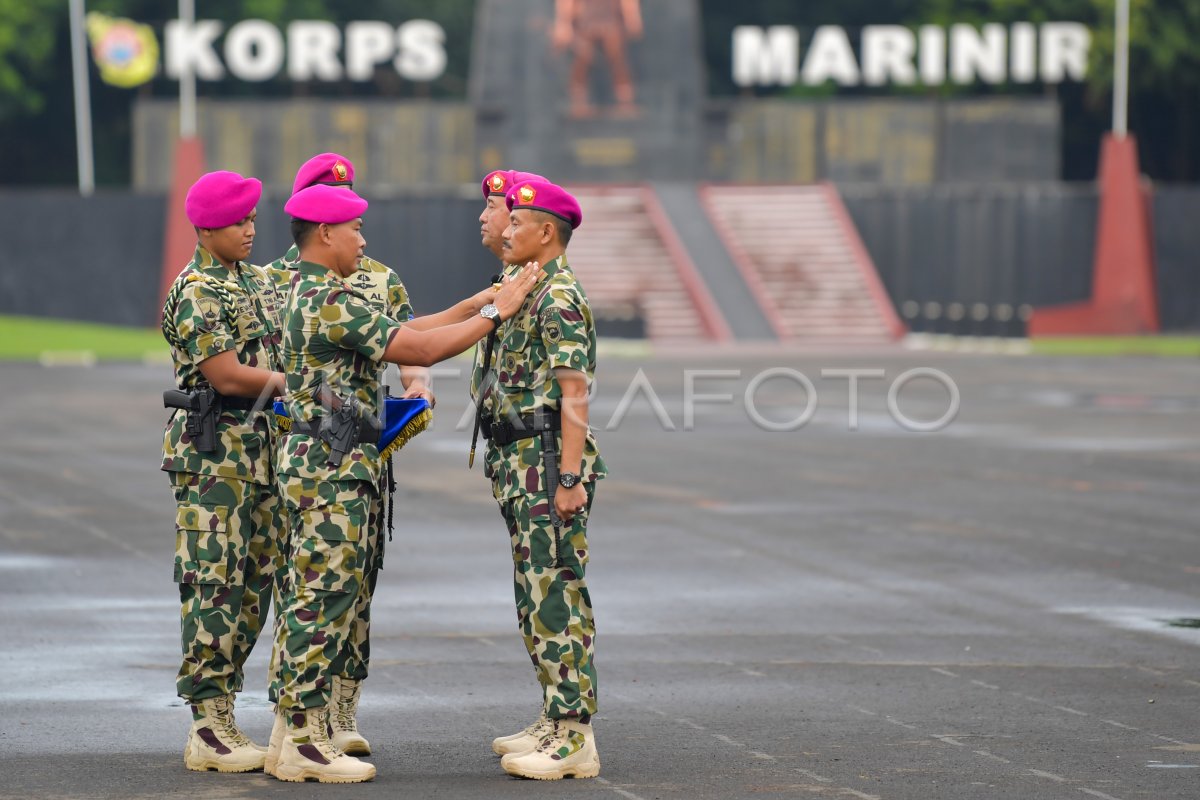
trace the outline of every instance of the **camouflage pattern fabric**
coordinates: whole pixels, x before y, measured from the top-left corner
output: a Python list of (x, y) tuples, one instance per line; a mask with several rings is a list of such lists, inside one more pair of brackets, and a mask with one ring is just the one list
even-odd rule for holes
[[(180, 696), (196, 701), (241, 690), (242, 667), (259, 634), (269, 607), (268, 588), (281, 562), (279, 512), (272, 471), (272, 422), (266, 413), (228, 409), (218, 419), (217, 449), (212, 454), (195, 451), (186, 432), (186, 412), (174, 411), (164, 432), (162, 469), (170, 473), (177, 505), (175, 581), (180, 585), (183, 662), (176, 685)], [(162, 330), (172, 350), (177, 387), (191, 391), (204, 382), (198, 364), (211, 357), (233, 349), (243, 365), (267, 369), (279, 369), (280, 299), (265, 269), (239, 262), (229, 270), (200, 245), (172, 286), (163, 307)]]
[[(376, 310), (367, 299), (323, 266), (302, 262), (298, 266), (285, 313), (285, 332), (283, 340), (283, 370), (287, 377), (287, 410), (292, 420), (310, 420), (324, 413), (316, 394), (325, 383), (340, 396), (356, 396), (369, 413), (379, 414), (379, 374), (386, 346), (401, 324)], [(378, 485), (380, 478), (380, 462), (375, 442), (362, 442), (352, 449), (337, 468), (326, 467), (330, 448), (321, 440), (304, 435), (285, 436), (277, 467), (279, 474), (335, 481), (362, 480)]]
[[(339, 673), (344, 677), (359, 680), (366, 678), (369, 662), (370, 603), (382, 564), (383, 545), (382, 534), (383, 519), (381, 502), (377, 513), (372, 513), (367, 530), (366, 543), (367, 572), (356, 601), (350, 634), (346, 642), (345, 669)], [(365, 257), (360, 259), (357, 272), (346, 280), (378, 309), (396, 321), (412, 320), (414, 314), (407, 291), (394, 271), (377, 261)], [(282, 295), (290, 298), (292, 284), (300, 281), (298, 249), (294, 244), (284, 256), (271, 264), (268, 271)], [(285, 647), (286, 632), (281, 618), (276, 617), (272, 653), (281, 654)], [(277, 582), (277, 608), (284, 608), (290, 587), (285, 569)], [(277, 702), (280, 686), (277, 672), (268, 692), (271, 702)], [(283, 458), (283, 441), (281, 437), (279, 457)], [(386, 364), (380, 364), (380, 381)], [(272, 663), (277, 663), (277, 657), (273, 656)]]
[[(395, 321), (406, 322), (414, 318), (414, 312), (408, 293), (396, 272), (387, 266), (365, 255), (359, 262), (357, 271), (345, 281)], [(271, 263), (266, 270), (281, 293), (287, 291), (300, 261), (298, 247), (293, 244), (284, 256)]]
[(283, 566), (278, 537), (280, 526), (278, 499), (272, 487), (218, 476), (173, 472), (171, 478), (177, 503), (174, 578), (180, 589), (183, 662), (177, 680), (178, 695), (193, 702), (240, 691), (243, 683), (243, 666), (258, 637), (268, 611), (273, 575)]
[[(369, 606), (382, 555), (382, 505), (380, 501), (380, 460), (374, 443), (361, 443), (348, 453), (339, 468), (327, 467), (328, 447), (318, 439), (300, 434), (284, 437), (277, 466), (291, 530), (286, 608), (276, 642), (282, 658), (276, 694), (282, 708), (315, 707), (328, 704), (334, 673), (359, 680), (365, 677), (369, 658)], [(310, 419), (324, 413), (314, 394), (324, 382), (342, 396), (355, 395), (370, 413), (378, 413), (381, 369), (385, 347), (401, 324), (382, 313), (370, 300), (324, 267), (300, 261), (295, 267), (285, 313), (284, 362), (288, 380), (288, 414), (294, 419)], [(320, 551), (334, 554), (327, 560), (311, 555)]]
[(363, 553), (366, 571), (356, 599), (352, 615), (350, 632), (343, 653), (344, 661), (337, 671), (338, 675), (353, 680), (363, 680), (368, 677), (370, 654), (371, 603), (382, 567), (384, 547), (384, 506), (381, 496), (377, 495), (369, 511)]
[[(502, 325), (493, 357), (496, 385), (484, 400), (484, 418), (497, 420), (531, 413), (540, 408), (559, 409), (562, 392), (554, 375), (555, 368), (569, 368), (583, 373), (590, 385), (594, 377), (596, 349), (595, 326), (587, 297), (563, 256), (542, 267), (547, 274), (526, 300), (519, 313)], [(494, 495), (499, 502), (523, 494), (544, 492), (540, 438), (525, 438), (502, 447), (488, 442), (485, 474), (492, 479)], [(589, 483), (603, 478), (608, 472), (590, 430), (584, 446), (581, 472), (582, 482)], [(476, 395), (482, 379), (482, 358), (478, 358), (471, 384)], [(516, 274), (520, 266), (509, 266), (505, 274)], [(556, 445), (561, 453), (561, 434)]]
[(281, 490), (291, 524), (289, 577), (290, 591), (282, 618), (284, 644), (280, 659), (279, 707), (285, 709), (311, 708), (329, 705), (333, 674), (343, 674), (350, 649), (345, 645), (352, 633), (355, 609), (362, 588), (369, 555), (364, 540), (371, 510), (379, 502), (374, 483), (355, 480), (324, 480), (286, 475), (281, 476)]
[[(576, 718), (586, 723), (597, 710), (596, 676), (593, 661), (595, 628), (585, 574), (588, 552), (586, 527), (596, 483), (608, 473), (590, 430), (584, 445), (581, 473), (588, 499), (587, 511), (554, 532), (544, 480), (540, 437), (526, 438), (505, 446), (488, 443), (485, 467), (510, 534), (514, 566), (514, 587), (519, 628), (543, 690), (544, 710), (551, 719)], [(554, 375), (555, 368), (569, 368), (583, 373), (590, 384), (594, 377), (596, 358), (595, 326), (585, 293), (563, 256), (542, 267), (546, 274), (516, 316), (502, 325), (493, 357), (494, 384), (484, 387), (483, 347), (478, 347), (471, 383), (472, 397), (483, 395), (484, 421), (511, 418), (543, 408), (559, 409), (562, 391)], [(520, 266), (508, 266), (505, 274), (515, 274)], [(562, 451), (561, 433), (556, 438), (557, 453)]]
[[(371, 504), (364, 534), (362, 552), (366, 570), (354, 603), (349, 622), (349, 632), (345, 639), (340, 659), (330, 659), (330, 663), (338, 663), (337, 675), (353, 680), (364, 680), (368, 675), (370, 655), (370, 606), (382, 565), (384, 545), (383, 534), (383, 509), (381, 499), (376, 497)], [(278, 665), (287, 645), (287, 631), (282, 614), (276, 614), (271, 664)], [(292, 587), (291, 570), (282, 568), (277, 574), (276, 588), (278, 600), (276, 608), (286, 608)], [(268, 694), (271, 703), (277, 703), (282, 685), (282, 674), (274, 668)]]
[[(279, 296), (265, 269), (238, 262), (231, 271), (223, 266), (204, 247), (197, 247), (193, 259), (174, 282), (164, 306), (162, 328), (172, 352), (177, 387), (191, 391), (204, 382), (198, 366), (202, 361), (229, 350), (236, 350), (240, 364), (274, 371), (280, 369), (281, 305)], [(175, 410), (164, 432), (162, 470), (219, 476), (272, 485), (270, 423), (267, 413), (230, 410), (223, 413), (218, 422), (218, 439), (216, 451), (202, 454), (194, 449), (186, 432), (186, 411)]]
[(595, 628), (590, 597), (585, 578), (588, 555), (586, 524), (594, 496), (595, 483), (586, 485), (588, 497), (587, 510), (559, 529), (557, 535), (550, 521), (548, 500), (545, 494), (523, 494), (502, 502), (501, 511), (509, 531), (514, 563), (514, 585), (519, 629), (543, 690), (544, 711), (552, 719), (576, 718), (585, 723), (597, 712), (597, 685), (593, 659)]

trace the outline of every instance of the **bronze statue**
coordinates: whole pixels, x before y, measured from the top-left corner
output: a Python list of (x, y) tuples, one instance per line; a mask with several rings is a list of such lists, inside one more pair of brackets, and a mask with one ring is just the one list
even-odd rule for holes
[(572, 116), (581, 117), (589, 116), (595, 112), (588, 98), (588, 77), (597, 45), (603, 48), (611, 67), (618, 114), (629, 116), (635, 113), (634, 92), (625, 46), (627, 39), (639, 39), (644, 31), (639, 0), (556, 0), (556, 15), (553, 31), (553, 45), (560, 51), (573, 45), (574, 57), (569, 82)]

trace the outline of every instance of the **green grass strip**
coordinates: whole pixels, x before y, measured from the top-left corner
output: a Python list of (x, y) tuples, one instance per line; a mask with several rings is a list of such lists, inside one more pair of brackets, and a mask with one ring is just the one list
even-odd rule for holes
[(1049, 337), (1032, 339), (1032, 353), (1042, 355), (1091, 356), (1116, 356), (1143, 355), (1169, 357), (1200, 357), (1200, 336), (1103, 336), (1099, 337)]
[(64, 363), (112, 360), (139, 361), (169, 357), (167, 346), (159, 330), (151, 328), (136, 328), (42, 318), (0, 315), (0, 360), (13, 361), (36, 361)]

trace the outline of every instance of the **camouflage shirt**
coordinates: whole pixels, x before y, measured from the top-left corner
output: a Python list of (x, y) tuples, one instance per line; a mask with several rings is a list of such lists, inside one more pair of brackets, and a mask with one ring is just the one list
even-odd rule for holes
[[(281, 356), (287, 378), (287, 410), (292, 420), (311, 420), (325, 413), (315, 395), (324, 383), (340, 396), (356, 396), (368, 412), (378, 415), (379, 381), (385, 348), (402, 324), (385, 315), (344, 279), (320, 265), (300, 261), (296, 268), (283, 317), (284, 332)], [(326, 466), (330, 448), (319, 439), (298, 434), (284, 437), (277, 469), (281, 474), (323, 480), (361, 480), (379, 483), (380, 461), (374, 441), (355, 446), (336, 469)]]
[[(363, 295), (391, 318), (401, 322), (406, 322), (414, 318), (414, 311), (408, 294), (402, 282), (395, 271), (374, 259), (364, 256), (359, 262), (358, 271), (344, 281)], [(272, 263), (266, 268), (279, 289), (285, 296), (300, 260), (297, 246), (293, 245), (283, 257)]]
[[(586, 294), (563, 257), (543, 266), (546, 273), (517, 314), (501, 326), (493, 354), (495, 388), (483, 396), (484, 422), (503, 419), (514, 414), (526, 415), (540, 408), (559, 409), (562, 392), (553, 370), (566, 367), (584, 374), (590, 387), (596, 364), (596, 332)], [(485, 473), (492, 479), (494, 496), (499, 500), (544, 491), (540, 437), (531, 437), (501, 447), (488, 442)], [(602, 479), (608, 472), (590, 429), (583, 448), (581, 475), (584, 482)], [(475, 395), (483, 379), (482, 357), (478, 352), (471, 384)], [(516, 274), (519, 265), (506, 268), (506, 274)], [(556, 439), (559, 454), (562, 446), (560, 433)]]
[[(240, 364), (268, 370), (280, 370), (281, 300), (265, 269), (239, 262), (228, 270), (205, 248), (198, 246), (192, 260), (175, 280), (163, 310), (162, 329), (172, 352), (177, 388), (190, 391), (205, 382), (198, 364), (228, 350), (236, 350)], [(168, 422), (164, 435), (162, 470), (240, 479), (267, 485), (271, 484), (270, 429), (266, 413), (235, 410), (224, 410), (218, 422), (218, 447), (213, 453), (196, 452), (186, 432), (186, 412), (177, 409)]]

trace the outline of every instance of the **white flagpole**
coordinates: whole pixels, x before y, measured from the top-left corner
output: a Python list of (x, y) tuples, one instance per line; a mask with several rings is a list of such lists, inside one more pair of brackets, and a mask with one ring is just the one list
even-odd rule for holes
[[(196, 81), (194, 72), (189, 61), (182, 64), (182, 73), (180, 77), (180, 139), (190, 139), (196, 137)], [(178, 14), (180, 23), (187, 31), (194, 27), (195, 19), (194, 0), (179, 0), (178, 7)]]
[(76, 134), (79, 191), (82, 196), (92, 196), (95, 187), (92, 137), (92, 125), (90, 109), (89, 69), (84, 26), (84, 0), (69, 0)]
[(1117, 0), (1116, 7), (1114, 61), (1113, 108), (1112, 130), (1117, 139), (1124, 139), (1127, 132), (1128, 84), (1129, 17), (1130, 9), (1129, 0)]

